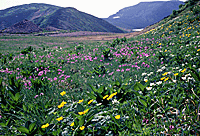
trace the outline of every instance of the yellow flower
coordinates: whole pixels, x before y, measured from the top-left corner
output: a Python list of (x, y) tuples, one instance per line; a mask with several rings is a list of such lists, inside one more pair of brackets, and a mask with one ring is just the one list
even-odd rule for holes
[(67, 103), (63, 101), (59, 106), (58, 104), (58, 108), (61, 108)]
[(56, 119), (56, 120), (60, 121), (64, 119), (63, 118), (62, 116)]
[(70, 126), (74, 126), (74, 122), (72, 123), (71, 124)]
[(161, 74), (164, 76), (168, 74), (168, 72), (163, 73), (165, 74)]
[(106, 95), (102, 98), (105, 99), (110, 95)]
[(200, 51), (200, 49), (196, 50), (199, 51)]
[(164, 77), (159, 80), (164, 80), (166, 78)]
[(78, 103), (82, 103), (84, 99), (80, 100), (79, 101)]
[(83, 112), (78, 112), (79, 115), (83, 115), (85, 113)]
[(167, 50), (164, 51), (167, 52)]
[(117, 92), (112, 94), (106, 99), (109, 100), (114, 96), (118, 93)]
[(41, 126), (41, 128), (46, 128), (50, 125), (48, 123), (46, 124)]
[(78, 112), (79, 115), (82, 115), (88, 112), (89, 110), (90, 109), (86, 109), (86, 110), (82, 112)]
[(84, 130), (85, 128), (85, 126), (80, 127), (80, 130)]
[(84, 114), (88, 112), (89, 110), (90, 109), (86, 109), (84, 112)]
[(116, 119), (120, 119), (120, 115), (116, 115), (115, 117)]
[(64, 91), (60, 93), (62, 96), (66, 94), (66, 92)]
[(148, 80), (146, 79), (143, 81), (148, 82)]
[(186, 68), (181, 71), (183, 74), (186, 70)]
[(93, 99), (89, 101), (88, 104), (91, 104), (93, 101)]
[(178, 74), (179, 73), (175, 73), (174, 76), (177, 76)]
[(168, 76), (164, 81), (166, 81), (170, 78)]

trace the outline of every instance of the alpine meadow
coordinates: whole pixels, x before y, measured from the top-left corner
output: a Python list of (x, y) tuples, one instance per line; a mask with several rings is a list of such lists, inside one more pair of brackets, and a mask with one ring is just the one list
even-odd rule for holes
[[(143, 31), (132, 37), (126, 37), (127, 33), (121, 33), (124, 37), (119, 37), (119, 33), (107, 33), (102, 25), (103, 32), (96, 32), (92, 35), (56, 36), (52, 34), (67, 33), (72, 33), (75, 31), (62, 30), (37, 32), (29, 34), (24, 33), (12, 34), (5, 33), (3, 29), (0, 34), (0, 126), (0, 135), (11, 136), (21, 135), (32, 136), (130, 136), (180, 136), (200, 136), (200, 4), (199, 0), (189, 0), (178, 6), (179, 10), (173, 10), (172, 14), (160, 21), (152, 25), (146, 27)], [(98, 36), (114, 38), (115, 39), (105, 40), (106, 38), (95, 40)], [(114, 26), (112, 28), (119, 32), (124, 31)], [(58, 11), (68, 13), (69, 9), (63, 10)], [(62, 21), (54, 24), (59, 25)], [(89, 14), (84, 16), (90, 18)], [(78, 30), (82, 27), (76, 26)], [(90, 30), (88, 25), (86, 30)], [(35, 20), (39, 22), (43, 20)], [(103, 23), (107, 24), (103, 19)], [(94, 26), (96, 30), (98, 26)]]

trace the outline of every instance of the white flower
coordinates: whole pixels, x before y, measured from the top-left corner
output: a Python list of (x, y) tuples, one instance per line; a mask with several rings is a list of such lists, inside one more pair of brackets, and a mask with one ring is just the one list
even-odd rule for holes
[(172, 81), (175, 83), (178, 81), (174, 80)]
[(113, 101), (112, 99), (112, 104), (118, 103), (117, 104), (120, 102), (115, 99)]
[(157, 72), (162, 72), (162, 69), (158, 69)]
[(150, 82), (150, 86), (155, 86), (157, 84), (151, 83)]
[(150, 72), (151, 76), (153, 73), (154, 72)]
[(164, 70), (166, 67), (164, 66), (160, 69)]
[(155, 83), (158, 85), (162, 84), (162, 81), (160, 81)]
[(194, 68), (196, 68), (196, 65), (193, 65)]
[(180, 77), (184, 80), (186, 80), (186, 77)]
[(142, 76), (146, 75), (148, 73), (142, 73)]
[(147, 90), (151, 90), (153, 88), (151, 87), (146, 87)]

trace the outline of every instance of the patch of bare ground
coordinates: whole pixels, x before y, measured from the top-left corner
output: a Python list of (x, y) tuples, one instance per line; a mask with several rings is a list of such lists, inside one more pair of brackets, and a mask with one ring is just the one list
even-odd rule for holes
[(100, 32), (92, 32), (84, 31), (68, 33), (58, 33), (50, 35), (47, 36), (58, 37), (65, 37), (68, 39), (66, 40), (73, 41), (108, 41), (118, 38), (122, 38), (124, 37), (129, 38), (137, 36), (142, 34), (150, 30), (155, 28), (156, 27), (157, 27), (156, 23), (155, 25), (149, 26), (142, 30), (142, 31), (127, 33), (116, 33)]

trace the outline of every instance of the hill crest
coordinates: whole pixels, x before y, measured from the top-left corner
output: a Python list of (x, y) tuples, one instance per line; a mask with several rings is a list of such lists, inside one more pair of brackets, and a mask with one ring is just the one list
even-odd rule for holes
[[(25, 19), (27, 19), (38, 25), (39, 27), (44, 28), (49, 27), (53, 27), (56, 29), (72, 30), (83, 31), (91, 31), (108, 32), (123, 33), (123, 31), (102, 19), (93, 16), (77, 10), (77, 9), (71, 7), (67, 7), (65, 8), (47, 4), (43, 4), (33, 3), (32, 4), (28, 4), (12, 7), (4, 10), (0, 10), (0, 30), (6, 29), (12, 25)], [(64, 15), (67, 14), (68, 16)]]

